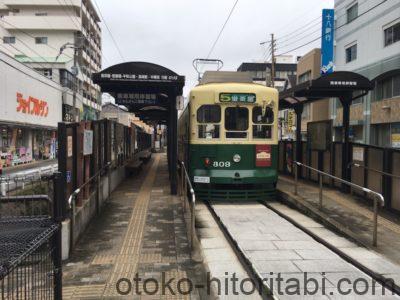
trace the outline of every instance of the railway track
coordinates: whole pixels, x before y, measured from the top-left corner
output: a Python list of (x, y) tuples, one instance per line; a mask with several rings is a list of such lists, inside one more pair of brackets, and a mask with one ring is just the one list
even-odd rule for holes
[[(328, 299), (400, 299), (398, 289), (391, 283), (367, 269), (339, 250), (326, 243), (316, 235), (275, 209), (271, 205), (256, 202), (248, 203), (232, 203), (219, 201), (206, 203), (208, 208), (234, 250), (264, 299)], [(317, 229), (324, 226), (309, 219), (309, 225)]]

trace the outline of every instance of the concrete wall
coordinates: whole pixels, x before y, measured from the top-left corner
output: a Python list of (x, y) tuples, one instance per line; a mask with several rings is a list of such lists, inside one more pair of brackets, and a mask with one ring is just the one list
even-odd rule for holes
[[(96, 198), (96, 192), (94, 191), (90, 196), (90, 198), (83, 201), (83, 205), (81, 207), (77, 207), (75, 211), (75, 219), (68, 219), (63, 222), (62, 235), (62, 256), (63, 260), (68, 259), (71, 246), (71, 228), (72, 230), (72, 249), (84, 232), (97, 213)], [(118, 186), (126, 177), (126, 171), (124, 166), (112, 170), (111, 179), (111, 191), (114, 191)], [(107, 174), (101, 178), (101, 193), (99, 201), (100, 209), (103, 207), (109, 196), (109, 180)]]

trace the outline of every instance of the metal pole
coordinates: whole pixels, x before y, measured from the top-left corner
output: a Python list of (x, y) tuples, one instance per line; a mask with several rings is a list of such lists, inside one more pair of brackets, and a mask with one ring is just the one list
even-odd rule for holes
[(59, 226), (53, 237), (53, 245), (54, 249), (53, 253), (54, 283), (54, 299), (62, 299), (62, 227), (63, 211), (61, 203), (64, 200), (62, 186), (63, 175), (59, 172), (55, 172), (53, 182), (54, 193), (53, 202), (53, 219), (55, 223)]
[(73, 73), (74, 78), (73, 93), (73, 108), (74, 122), (78, 122), (79, 121), (77, 109), (76, 104), (77, 97), (78, 81), (78, 77), (76, 73), (77, 67), (77, 62), (78, 50), (75, 46), (74, 51), (74, 55), (73, 64), (74, 68)]
[(275, 43), (274, 34), (271, 34), (271, 57), (272, 55), (271, 62), (271, 86), (274, 87), (275, 87)]
[(295, 175), (295, 189), (294, 194), (297, 195), (298, 195), (298, 168), (297, 164), (294, 164), (295, 166), (294, 165), (295, 169), (294, 167)]
[(319, 180), (319, 205), (320, 209), (322, 209), (323, 193), (323, 177), (320, 173), (318, 176)]
[(100, 171), (97, 177), (97, 187), (96, 204), (96, 210), (98, 216), (100, 213), (100, 203), (101, 187), (101, 178)]
[(109, 162), (108, 169), (108, 200), (112, 199), (111, 198), (111, 165)]
[(378, 217), (378, 203), (376, 195), (374, 198), (374, 216), (373, 233), (373, 246), (376, 247), (377, 245), (377, 235)]
[(191, 248), (193, 251), (194, 247), (194, 243), (195, 225), (195, 197), (194, 192), (195, 191), (191, 190), (192, 199), (191, 216)]

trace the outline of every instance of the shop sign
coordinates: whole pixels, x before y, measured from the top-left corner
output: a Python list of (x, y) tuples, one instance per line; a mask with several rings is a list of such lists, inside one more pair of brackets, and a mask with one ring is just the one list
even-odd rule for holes
[(392, 133), (392, 147), (396, 148), (400, 148), (400, 133)]
[(286, 131), (289, 133), (293, 132), (293, 128), (295, 125), (295, 114), (293, 110), (289, 110), (288, 112), (287, 119), (287, 126)]
[(360, 147), (353, 147), (353, 161), (364, 162), (364, 148)]
[(83, 148), (83, 155), (91, 155), (93, 152), (93, 131), (91, 130), (84, 130)]
[(23, 94), (19, 93), (17, 93), (17, 112), (43, 117), (47, 117), (48, 116), (49, 108), (47, 102), (30, 96), (28, 98), (24, 99)]
[(68, 136), (67, 139), (67, 157), (72, 157), (73, 153), (73, 138), (72, 136)]

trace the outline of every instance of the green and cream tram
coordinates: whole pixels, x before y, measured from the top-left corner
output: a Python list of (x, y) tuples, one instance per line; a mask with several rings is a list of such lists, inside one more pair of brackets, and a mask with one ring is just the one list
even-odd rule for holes
[(266, 199), (274, 194), (277, 180), (278, 142), (278, 127), (277, 123), (278, 105), (278, 90), (257, 84), (249, 83), (211, 83), (199, 85), (191, 90), (189, 103), (179, 119), (179, 159), (185, 162), (196, 193), (198, 198), (208, 200), (228, 199), (232, 200), (247, 199), (257, 200)]

